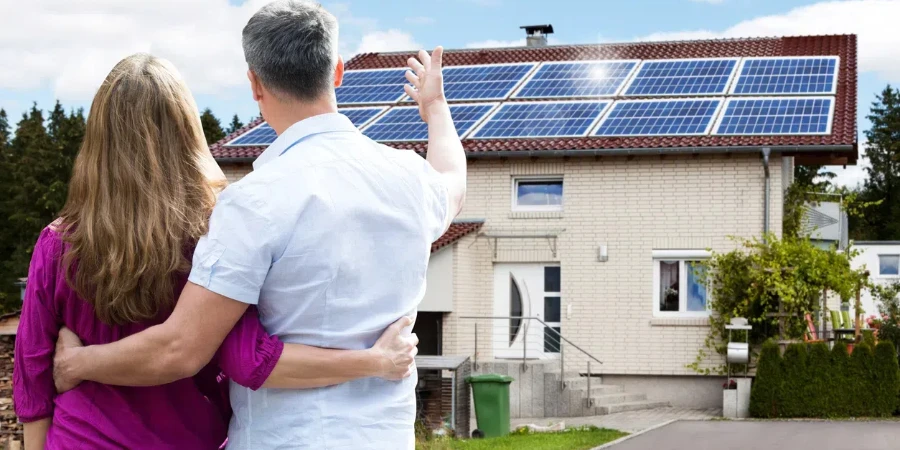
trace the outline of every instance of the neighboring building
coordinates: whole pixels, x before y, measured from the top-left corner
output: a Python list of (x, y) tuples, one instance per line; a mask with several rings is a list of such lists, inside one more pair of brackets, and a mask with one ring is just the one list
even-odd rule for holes
[[(589, 415), (668, 403), (696, 407), (721, 407), (721, 379), (699, 376), (685, 365), (693, 362), (708, 333), (707, 295), (691, 267), (710, 253), (735, 248), (730, 236), (755, 237), (766, 231), (781, 235), (783, 192), (791, 182), (794, 164), (856, 164), (856, 36), (809, 36), (729, 40), (549, 46), (534, 38), (534, 47), (454, 50), (445, 53), (447, 91), (453, 107), (469, 161), (468, 198), (457, 222), (433, 250), (426, 294), (416, 328), (424, 352), (476, 357), (482, 370), (506, 371), (519, 377), (513, 388), (514, 416), (577, 415), (577, 405), (563, 412), (557, 403), (587, 393), (583, 377), (593, 356), (592, 372), (603, 374), (589, 394), (595, 401), (583, 409)], [(371, 115), (359, 120), (363, 132), (399, 149), (424, 153), (423, 127), (405, 114), (401, 97), (402, 70), (411, 52), (361, 54), (347, 62), (348, 77), (337, 97), (345, 114), (364, 113), (346, 100), (369, 91), (395, 93), (386, 100), (370, 97)], [(210, 148), (232, 182), (249, 173), (253, 161), (266, 147), (258, 144), (266, 129), (258, 119)], [(566, 384), (550, 382), (562, 370)], [(527, 66), (518, 78), (514, 73), (524, 62)], [(622, 386), (633, 395), (604, 386)], [(557, 332), (565, 339), (561, 349)]]
[[(855, 241), (852, 248), (860, 252), (852, 262), (852, 267), (856, 269), (864, 267), (869, 271), (869, 280), (875, 284), (883, 284), (900, 282), (900, 241)], [(868, 290), (863, 290), (861, 296), (861, 302), (865, 317), (872, 315), (878, 315), (878, 305)]]

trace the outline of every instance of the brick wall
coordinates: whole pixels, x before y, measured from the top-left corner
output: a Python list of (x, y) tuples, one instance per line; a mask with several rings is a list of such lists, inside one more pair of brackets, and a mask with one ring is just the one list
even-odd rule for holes
[[(653, 319), (653, 250), (668, 249), (728, 250), (735, 247), (727, 236), (757, 236), (762, 232), (764, 172), (760, 155), (720, 155), (551, 160), (470, 160), (467, 202), (459, 218), (485, 218), (484, 233), (508, 233), (561, 231), (555, 257), (546, 239), (499, 239), (495, 258), (487, 238), (468, 237), (456, 245), (454, 312), (447, 317), (444, 332), (445, 354), (467, 353), (463, 344), (471, 341), (471, 325), (459, 319), (460, 315), (490, 315), (493, 301), (493, 277), (490, 262), (557, 262), (562, 266), (563, 335), (605, 362), (601, 370), (608, 374), (693, 374), (684, 364), (692, 363), (708, 331), (705, 319)], [(564, 211), (560, 213), (511, 213), (512, 178), (519, 175), (564, 175)], [(780, 235), (782, 213), (781, 158), (772, 157), (770, 229)], [(607, 245), (610, 260), (597, 263), (598, 246)], [(571, 318), (564, 312), (572, 305)], [(567, 361), (576, 356), (567, 353)]]
[(224, 173), (229, 183), (233, 183), (239, 180), (252, 171), (252, 164), (246, 163), (242, 163), (238, 164), (219, 164)]

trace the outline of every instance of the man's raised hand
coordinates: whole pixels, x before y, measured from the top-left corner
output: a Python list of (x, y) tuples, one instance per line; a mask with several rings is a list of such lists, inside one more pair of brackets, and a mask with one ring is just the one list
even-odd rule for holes
[(425, 122), (429, 121), (430, 110), (434, 107), (445, 107), (446, 101), (443, 84), (442, 69), (442, 61), (443, 47), (437, 46), (430, 56), (425, 50), (419, 50), (418, 57), (411, 57), (408, 61), (409, 69), (405, 75), (410, 84), (404, 86), (405, 92), (418, 104), (420, 115)]

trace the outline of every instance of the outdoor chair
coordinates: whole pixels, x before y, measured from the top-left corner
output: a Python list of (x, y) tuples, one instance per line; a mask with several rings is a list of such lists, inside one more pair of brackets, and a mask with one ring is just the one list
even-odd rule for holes
[(804, 335), (804, 343), (814, 343), (825, 342), (825, 339), (820, 339), (811, 316), (810, 314), (806, 314), (805, 317), (808, 327), (807, 331)]

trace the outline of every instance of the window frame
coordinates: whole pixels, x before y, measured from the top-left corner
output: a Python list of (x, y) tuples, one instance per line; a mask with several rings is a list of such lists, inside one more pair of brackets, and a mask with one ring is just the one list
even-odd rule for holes
[[(653, 317), (658, 318), (704, 318), (710, 316), (710, 294), (707, 288), (706, 311), (687, 311), (688, 295), (687, 283), (688, 275), (686, 268), (686, 262), (703, 262), (711, 257), (709, 252), (702, 250), (654, 250), (652, 259), (653, 267), (653, 286), (652, 290), (653, 312)], [(679, 262), (679, 286), (685, 287), (679, 289), (679, 311), (660, 311), (660, 292), (661, 262)]]
[[(884, 254), (877, 254), (878, 260), (878, 278), (900, 278), (900, 254), (894, 253), (888, 253)], [(881, 269), (882, 269), (881, 260), (882, 257), (894, 257), (898, 258), (898, 274), (882, 274)]]
[[(511, 201), (511, 211), (516, 212), (559, 212), (563, 211), (565, 200), (565, 189), (564, 176), (515, 176), (512, 178)], [(562, 188), (562, 193), (560, 205), (518, 205), (518, 186), (521, 181), (528, 182), (559, 182)]]

